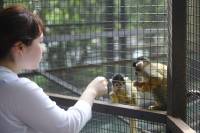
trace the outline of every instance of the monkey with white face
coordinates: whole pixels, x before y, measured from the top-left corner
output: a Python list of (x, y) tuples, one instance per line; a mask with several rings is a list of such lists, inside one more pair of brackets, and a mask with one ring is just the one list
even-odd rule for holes
[(139, 57), (133, 64), (133, 67), (135, 67), (136, 75), (140, 80), (135, 81), (135, 85), (139, 91), (153, 93), (154, 98), (155, 100), (155, 104), (150, 106), (149, 105), (149, 109), (160, 110), (166, 110), (167, 104), (167, 66), (161, 63), (153, 63), (147, 58), (143, 57)]
[[(134, 85), (134, 81), (129, 80), (128, 77), (124, 77), (120, 74), (115, 74), (111, 80), (112, 84), (112, 91), (109, 93), (111, 100), (112, 103), (118, 103), (130, 105), (135, 106), (139, 104), (139, 95), (138, 95), (136, 87)], [(137, 132), (136, 128), (138, 127), (138, 123), (136, 119), (132, 118), (130, 120), (130, 133), (137, 133)]]
[(124, 77), (120, 74), (115, 74), (117, 75), (114, 75), (111, 81), (112, 83), (112, 90), (109, 94), (111, 98), (111, 102), (114, 103), (118, 103), (130, 105), (138, 105), (139, 101), (139, 95), (137, 94), (137, 90), (135, 86), (134, 85), (134, 81), (129, 80), (128, 77)]

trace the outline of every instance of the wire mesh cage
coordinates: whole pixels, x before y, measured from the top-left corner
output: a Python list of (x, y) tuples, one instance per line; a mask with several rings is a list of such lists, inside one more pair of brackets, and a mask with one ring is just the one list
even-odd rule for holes
[[(121, 99), (133, 99), (137, 101), (132, 105), (145, 109), (153, 109), (151, 107), (158, 98), (161, 102), (166, 101), (167, 94), (162, 91), (156, 91), (159, 88), (167, 88), (166, 70), (165, 67), (168, 62), (168, 21), (167, 17), (168, 11), (167, 4), (167, 0), (3, 0), (0, 4), (4, 7), (14, 4), (19, 3), (24, 5), (31, 10), (37, 13), (43, 19), (46, 29), (44, 42), (47, 49), (43, 56), (43, 59), (38, 70), (33, 72), (25, 72), (21, 75), (26, 76), (37, 82), (45, 91), (67, 95), (76, 96), (80, 96), (89, 82), (95, 77), (99, 75), (105, 76), (109, 80), (113, 78), (116, 74), (120, 74), (127, 79), (126, 82), (131, 85), (131, 93), (126, 95)], [(81, 132), (118, 132), (122, 133), (131, 132), (166, 132), (166, 123), (150, 120), (143, 120), (139, 118), (131, 118), (121, 115), (93, 112), (93, 118)], [(194, 28), (199, 26), (199, 4), (198, 0), (188, 0), (187, 7), (188, 10), (187, 15), (187, 42), (187, 89), (197, 90), (198, 82), (199, 77), (193, 77), (196, 72), (195, 76), (199, 76), (198, 71), (199, 53), (199, 28)], [(152, 65), (145, 69), (150, 76), (147, 83), (152, 82), (148, 87), (144, 86), (144, 91), (138, 91), (139, 86), (134, 90), (135, 81), (146, 81), (145, 72), (138, 76), (135, 68), (133, 67), (133, 63), (137, 61), (138, 57), (147, 57), (149, 61)], [(199, 97), (194, 99), (188, 99), (187, 116), (187, 122), (191, 124), (190, 126), (197, 130), (199, 129), (199, 106), (198, 102)], [(110, 96), (110, 92), (112, 92), (112, 86), (109, 90), (108, 95), (99, 99), (108, 102), (113, 102)], [(121, 104), (133, 104), (126, 101), (118, 100)], [(153, 73), (159, 70), (163, 71), (161, 76)], [(129, 91), (125, 86), (125, 94)], [(157, 84), (159, 78), (159, 87)], [(154, 80), (157, 83), (153, 84)]]
[[(156, 122), (148, 121), (137, 119), (133, 119), (126, 117), (121, 117), (114, 115), (105, 114), (99, 113), (94, 112), (93, 117), (93, 118), (86, 126), (81, 132), (94, 133), (92, 132), (99, 133), (105, 132), (112, 133), (125, 133), (136, 132), (140, 133), (147, 132), (160, 132), (158, 133), (164, 132), (162, 133), (166, 132), (165, 129), (165, 124)], [(130, 127), (130, 125), (129, 121), (132, 121), (130, 122), (135, 123), (134, 126)]]
[[(186, 84), (187, 92), (189, 92), (188, 95), (192, 95), (187, 99), (187, 123), (194, 129), (198, 132), (200, 132), (200, 106), (200, 79), (200, 71), (199, 67), (200, 63), (200, 53), (199, 55), (200, 47), (200, 21), (200, 12), (199, 14), (200, 6), (200, 2), (197, 0), (187, 0), (187, 46), (187, 55), (186, 59), (187, 65), (187, 74), (186, 78), (187, 80)], [(190, 94), (193, 93), (193, 95)]]
[[(41, 1), (36, 0), (8, 1), (4, 0), (4, 6), (16, 3), (20, 3), (25, 5), (32, 10), (35, 10), (42, 18), (45, 23), (46, 31), (44, 43), (46, 44), (47, 50), (43, 58), (40, 69), (42, 71), (48, 72), (49, 75), (52, 74), (58, 78), (70, 84), (73, 87), (67, 88), (77, 93), (76, 89), (79, 89), (79, 94), (83, 91), (88, 82), (98, 75), (103, 75), (109, 79), (117, 73), (120, 73), (132, 80), (138, 79), (137, 78), (134, 73), (134, 69), (132, 66), (133, 59), (142, 56), (149, 57), (151, 61), (156, 62), (167, 63), (167, 11), (166, 0), (148, 1), (144, 0), (140, 1), (134, 0), (126, 0), (108, 1), (104, 0), (88, 1), (59, 1), (55, 0)], [(141, 93), (143, 103), (153, 102), (153, 96), (149, 93)], [(44, 81), (43, 84), (47, 84)]]

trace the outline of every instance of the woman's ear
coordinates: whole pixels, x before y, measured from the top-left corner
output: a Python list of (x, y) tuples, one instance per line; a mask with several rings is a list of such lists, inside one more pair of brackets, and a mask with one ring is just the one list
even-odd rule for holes
[(23, 51), (25, 47), (24, 42), (23, 44), (20, 40), (18, 43), (17, 41), (11, 49), (11, 52), (15, 55), (21, 55), (22, 56), (23, 55)]

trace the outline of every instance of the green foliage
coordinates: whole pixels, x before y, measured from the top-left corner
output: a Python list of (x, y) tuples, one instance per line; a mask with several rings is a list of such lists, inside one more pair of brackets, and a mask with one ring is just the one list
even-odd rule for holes
[(37, 75), (33, 77), (33, 81), (34, 81), (40, 86), (45, 86), (47, 84), (48, 80), (44, 77), (40, 75)]

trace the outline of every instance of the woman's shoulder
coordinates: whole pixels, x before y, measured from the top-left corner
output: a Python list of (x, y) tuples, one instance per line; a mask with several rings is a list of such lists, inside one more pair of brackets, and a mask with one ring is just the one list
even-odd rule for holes
[(8, 75), (3, 75), (5, 76), (1, 78), (0, 81), (0, 88), (4, 89), (5, 92), (6, 90), (10, 92), (13, 91), (24, 91), (24, 90), (26, 91), (38, 89), (41, 89), (35, 82), (25, 77), (18, 77), (17, 75), (7, 74)]
[(17, 89), (21, 89), (24, 90), (22, 89), (28, 90), (41, 89), (35, 82), (27, 78), (23, 77), (19, 77), (18, 79), (9, 83), (9, 86), (12, 88), (13, 87)]
[(39, 86), (34, 82), (29, 79), (24, 77), (20, 77), (15, 73), (11, 71), (11, 70), (4, 67), (1, 67), (0, 65), (0, 88), (8, 88), (6, 87), (12, 88), (12, 87), (14, 88), (26, 86), (26, 87), (30, 86), (37, 87)]

